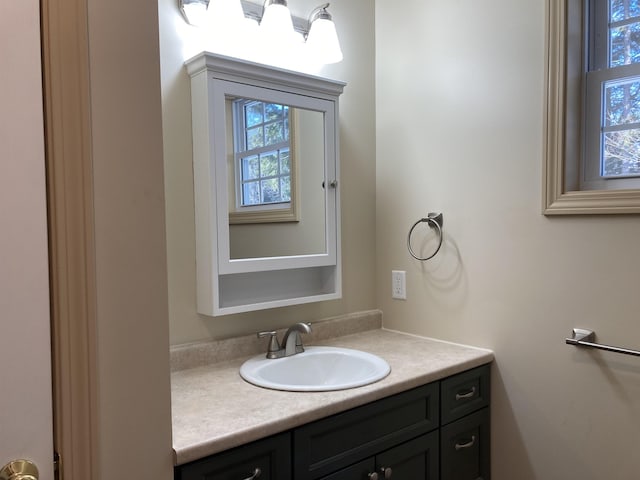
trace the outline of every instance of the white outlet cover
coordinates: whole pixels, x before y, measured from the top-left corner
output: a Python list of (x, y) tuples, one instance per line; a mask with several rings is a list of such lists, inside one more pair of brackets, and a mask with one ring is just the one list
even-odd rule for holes
[(402, 271), (392, 270), (392, 298), (406, 300), (406, 271)]

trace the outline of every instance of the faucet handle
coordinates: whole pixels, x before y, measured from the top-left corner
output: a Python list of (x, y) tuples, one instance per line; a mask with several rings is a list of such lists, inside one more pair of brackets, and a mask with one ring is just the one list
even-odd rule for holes
[(267, 352), (266, 357), (271, 359), (279, 356), (281, 348), (277, 338), (277, 331), (264, 331), (262, 332), (258, 332), (257, 335), (258, 338), (270, 337), (268, 348)]

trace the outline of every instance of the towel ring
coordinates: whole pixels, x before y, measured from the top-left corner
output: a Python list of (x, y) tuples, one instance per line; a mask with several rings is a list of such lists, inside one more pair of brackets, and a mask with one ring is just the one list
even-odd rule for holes
[[(443, 214), (430, 212), (427, 217), (420, 219), (413, 224), (409, 231), (407, 238), (407, 245), (409, 252), (414, 259), (421, 261), (425, 261), (434, 257), (439, 251), (442, 245), (443, 237), (443, 232), (442, 228), (443, 224)], [(416, 226), (421, 223), (427, 223), (429, 227), (436, 230), (439, 238), (436, 250), (428, 257), (419, 257), (413, 250), (411, 244), (411, 237)]]

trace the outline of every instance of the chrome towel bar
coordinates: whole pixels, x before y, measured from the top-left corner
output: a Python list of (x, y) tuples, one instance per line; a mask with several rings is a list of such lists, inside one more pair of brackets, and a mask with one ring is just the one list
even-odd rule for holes
[(594, 342), (595, 336), (595, 332), (590, 330), (574, 328), (572, 338), (565, 338), (566, 344), (582, 347), (586, 347), (609, 351), (612, 352), (635, 356), (640, 356), (640, 351), (630, 349), (607, 345), (596, 343)]

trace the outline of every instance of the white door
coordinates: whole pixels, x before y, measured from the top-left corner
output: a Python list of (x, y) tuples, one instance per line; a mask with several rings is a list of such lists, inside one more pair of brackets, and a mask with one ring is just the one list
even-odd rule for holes
[(39, 0), (0, 1), (0, 468), (16, 459), (28, 459), (37, 465), (42, 480), (53, 480), (53, 448), (51, 386), (51, 361), (45, 177), (40, 40)]

